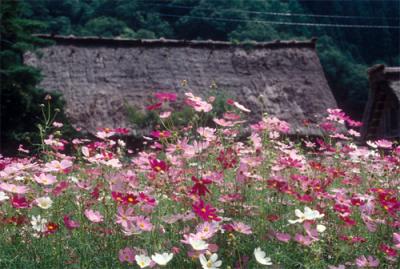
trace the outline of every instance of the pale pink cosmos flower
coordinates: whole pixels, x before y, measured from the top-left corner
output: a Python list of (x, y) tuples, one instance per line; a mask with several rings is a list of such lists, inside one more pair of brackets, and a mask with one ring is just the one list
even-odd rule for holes
[(398, 249), (400, 249), (400, 233), (393, 233), (393, 240), (395, 245), (394, 247)]
[(379, 264), (379, 260), (369, 255), (367, 259), (364, 255), (359, 257), (355, 260), (355, 262), (358, 268), (359, 268), (370, 267), (368, 268), (378, 267), (380, 263)]
[(119, 258), (120, 262), (126, 262), (130, 264), (133, 264), (135, 261), (135, 257), (136, 253), (135, 250), (132, 249), (128, 247), (125, 248), (120, 250), (119, 253)]
[(22, 144), (20, 144), (18, 148), (18, 151), (23, 152), (27, 154), (30, 152), (30, 151), (24, 148)]
[(86, 209), (84, 212), (85, 216), (92, 222), (97, 223), (102, 222), (104, 219), (103, 215), (98, 211), (95, 211), (90, 209)]
[(197, 133), (198, 133), (208, 141), (212, 141), (216, 139), (215, 133), (216, 131), (217, 130), (209, 127), (200, 127), (197, 129)]
[(65, 159), (60, 162), (56, 160), (51, 161), (50, 163), (46, 163), (45, 165), (45, 169), (43, 169), (47, 172), (63, 172), (67, 169), (71, 167), (73, 163), (69, 160)]
[(57, 180), (56, 176), (50, 174), (46, 174), (42, 173), (38, 176), (34, 175), (34, 180), (38, 183), (44, 185), (49, 185), (53, 184), (57, 182)]
[(120, 224), (123, 228), (129, 229), (133, 224), (134, 216), (133, 214), (134, 212), (133, 208), (129, 207), (129, 208), (125, 210), (122, 206), (119, 206), (117, 210), (118, 214), (117, 215), (116, 223)]
[(376, 144), (378, 148), (389, 149), (391, 149), (393, 145), (394, 144), (390, 141), (383, 139), (375, 141), (375, 145)]
[(289, 133), (290, 129), (290, 124), (285, 121), (279, 119), (275, 117), (266, 117), (268, 118), (263, 118), (263, 120), (267, 127), (270, 131), (277, 131), (283, 133)]
[(165, 119), (170, 117), (172, 113), (171, 111), (166, 111), (159, 114), (160, 118)]
[(5, 182), (1, 182), (3, 183), (0, 183), (0, 189), (4, 190), (4, 191), (13, 193), (18, 194), (24, 194), (30, 191), (29, 187), (23, 185), (19, 185), (11, 184)]
[(199, 97), (195, 96), (191, 93), (185, 93), (185, 94), (187, 97), (186, 101), (185, 99), (186, 104), (187, 104), (192, 107), (195, 111), (200, 112), (208, 112), (212, 110), (212, 105), (204, 101)]
[(52, 125), (57, 128), (59, 128), (63, 127), (63, 124), (59, 122), (54, 121)]
[(360, 137), (360, 133), (352, 129), (351, 129), (348, 131), (349, 135), (356, 137)]
[(248, 235), (253, 233), (252, 232), (252, 231), (250, 226), (245, 224), (241, 222), (233, 222), (232, 224), (232, 228), (236, 231), (240, 233)]
[(294, 238), (295, 241), (303, 245), (308, 246), (312, 244), (315, 240), (314, 241), (311, 237), (302, 235), (297, 233)]
[(214, 236), (215, 234), (218, 230), (218, 224), (217, 224), (213, 222), (203, 222), (196, 227), (196, 233), (195, 237), (204, 240), (206, 240)]
[(230, 127), (234, 126), (234, 122), (230, 121), (228, 121), (222, 118), (220, 119), (214, 118), (213, 120), (216, 124), (221, 126), (224, 127)]
[(148, 217), (140, 216), (136, 216), (138, 217), (134, 217), (134, 221), (136, 222), (136, 225), (140, 230), (145, 231), (151, 231), (153, 227), (152, 223), (150, 222)]

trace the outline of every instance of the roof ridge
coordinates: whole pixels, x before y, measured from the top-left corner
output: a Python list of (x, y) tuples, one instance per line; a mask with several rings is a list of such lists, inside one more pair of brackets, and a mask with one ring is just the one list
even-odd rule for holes
[(142, 39), (116, 38), (105, 38), (94, 36), (77, 36), (71, 35), (67, 36), (44, 34), (35, 34), (34, 36), (36, 37), (53, 40), (59, 43), (70, 43), (86, 45), (105, 44), (105, 45), (138, 46), (144, 45), (149, 46), (173, 46), (208, 47), (212, 47), (216, 48), (221, 47), (249, 47), (253, 46), (259, 48), (264, 48), (299, 47), (306, 47), (315, 48), (317, 39), (313, 38), (307, 41), (291, 40), (286, 41), (276, 40), (269, 42), (257, 42), (253, 41), (237, 43), (224, 41), (204, 40), (187, 40), (167, 39), (163, 38), (157, 39)]

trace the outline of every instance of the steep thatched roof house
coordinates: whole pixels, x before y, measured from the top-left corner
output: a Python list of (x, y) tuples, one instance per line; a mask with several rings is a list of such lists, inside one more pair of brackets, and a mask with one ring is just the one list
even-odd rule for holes
[(144, 107), (149, 96), (158, 91), (174, 91), (182, 95), (188, 90), (181, 82), (187, 79), (190, 90), (196, 95), (207, 96), (212, 83), (216, 82), (218, 88), (223, 89), (253, 111), (253, 119), (261, 116), (262, 112), (267, 112), (291, 123), (296, 132), (302, 134), (320, 134), (313, 124), (307, 127), (303, 124), (306, 120), (317, 125), (328, 108), (336, 108), (337, 104), (327, 83), (315, 49), (315, 40), (304, 42), (300, 41), (261, 43), (238, 45), (226, 42), (204, 41), (152, 40), (107, 39), (91, 37), (72, 37), (57, 36), (53, 37), (42, 35), (42, 37), (55, 40), (55, 45), (41, 49), (39, 53), (25, 53), (25, 63), (40, 68), (44, 77), (40, 86), (49, 91), (61, 91), (66, 101), (66, 112), (73, 124), (91, 132), (100, 127), (129, 127), (125, 112), (125, 105)]
[(363, 120), (362, 139), (365, 140), (380, 138), (386, 138), (390, 139), (395, 138), (400, 138), (400, 67), (386, 67), (383, 65), (377, 65), (372, 67), (368, 70), (370, 87), (369, 98), (364, 113)]

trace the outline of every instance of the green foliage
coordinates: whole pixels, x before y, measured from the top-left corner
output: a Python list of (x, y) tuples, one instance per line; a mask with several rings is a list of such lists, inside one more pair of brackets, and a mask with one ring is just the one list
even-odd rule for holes
[[(41, 110), (39, 106), (43, 101), (45, 94), (42, 90), (36, 87), (41, 78), (40, 72), (36, 69), (23, 65), (22, 60), (22, 55), (27, 49), (32, 50), (38, 45), (43, 45), (49, 43), (30, 35), (35, 31), (44, 27), (42, 22), (18, 18), (20, 7), (17, 1), (2, 1), (1, 10), (1, 54), (1, 68), (0, 72), (1, 90), (1, 105), (0, 110), (1, 120), (1, 149), (3, 153), (10, 149), (15, 147), (15, 143), (28, 142), (37, 143), (39, 140), (35, 123), (37, 123), (41, 115)], [(56, 108), (62, 108), (62, 103), (61, 98), (53, 97)]]

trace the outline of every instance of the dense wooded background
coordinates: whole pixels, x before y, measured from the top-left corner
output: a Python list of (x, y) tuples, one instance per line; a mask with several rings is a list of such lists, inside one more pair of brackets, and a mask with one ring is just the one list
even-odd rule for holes
[[(368, 88), (366, 69), (373, 64), (382, 63), (392, 66), (400, 66), (399, 45), (400, 34), (399, 25), (400, 1), (355, 0), (351, 1), (335, 0), (317, 1), (283, 0), (111, 0), (4, 0), (1, 6), (1, 64), (2, 96), (1, 101), (2, 141), (9, 139), (21, 139), (35, 129), (34, 124), (26, 125), (36, 120), (43, 93), (35, 87), (40, 78), (39, 71), (22, 65), (21, 55), (26, 50), (41, 44), (40, 40), (30, 37), (30, 33), (47, 33), (65, 35), (140, 38), (207, 39), (241, 42), (248, 40), (265, 41), (280, 39), (303, 39), (318, 38), (318, 51), (325, 73), (339, 106), (355, 118), (360, 119), (367, 98)], [(342, 25), (342, 27), (330, 27), (329, 25)]]

